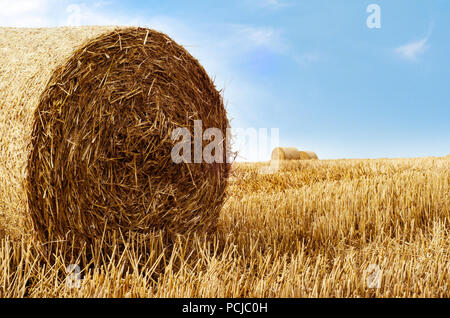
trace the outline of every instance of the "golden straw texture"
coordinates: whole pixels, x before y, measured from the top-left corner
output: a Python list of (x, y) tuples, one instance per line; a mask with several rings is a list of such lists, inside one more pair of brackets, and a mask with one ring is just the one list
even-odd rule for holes
[(172, 131), (177, 128), (187, 128), (193, 136), (194, 120), (202, 120), (204, 130), (215, 126), (225, 134), (228, 122), (222, 98), (204, 69), (187, 51), (164, 34), (145, 28), (84, 27), (80, 28), (28, 29), (0, 28), (0, 216), (0, 221), (13, 231), (26, 225), (28, 215), (41, 241), (65, 240), (74, 237), (81, 242), (89, 242), (107, 233), (146, 233), (153, 230), (165, 230), (169, 235), (199, 230), (214, 231), (222, 204), (229, 170), (229, 164), (175, 164), (171, 159), (171, 150), (177, 141), (170, 140)]

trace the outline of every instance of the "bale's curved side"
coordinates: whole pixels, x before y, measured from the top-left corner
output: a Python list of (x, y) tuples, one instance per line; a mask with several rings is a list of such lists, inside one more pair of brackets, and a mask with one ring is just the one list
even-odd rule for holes
[[(203, 120), (203, 129), (218, 128), (225, 134), (228, 122), (222, 98), (203, 68), (189, 53), (164, 34), (149, 29), (100, 27), (96, 28), (66, 28), (31, 30), (1, 29), (0, 49), (6, 47), (0, 61), (2, 66), (10, 64), (10, 69), (0, 69), (0, 80), (15, 74), (1, 89), (0, 120), (2, 132), (0, 139), (0, 173), (6, 175), (1, 184), (0, 211), (5, 221), (22, 225), (26, 215), (31, 215), (35, 229), (43, 241), (63, 240), (72, 235), (85, 242), (102, 236), (105, 231), (143, 233), (160, 228), (170, 233), (183, 233), (193, 230), (214, 231), (222, 203), (229, 169), (224, 150), (222, 164), (175, 164), (171, 159), (171, 151), (176, 141), (171, 140), (171, 134), (175, 128), (186, 128), (193, 136), (194, 120)], [(3, 38), (17, 39), (13, 45)], [(21, 56), (15, 55), (17, 50), (22, 50)]]
[(317, 155), (315, 153), (307, 151), (300, 151), (296, 148), (292, 147), (280, 147), (276, 148), (272, 151), (271, 160), (275, 161), (292, 160), (303, 160), (318, 159)]
[(278, 147), (273, 150), (272, 153), (271, 159), (274, 160), (302, 160), (304, 157), (298, 149), (293, 147)]
[(302, 151), (302, 153), (306, 154), (307, 158), (308, 159), (313, 160), (317, 160), (319, 159), (318, 155), (314, 152), (310, 151)]
[(26, 187), (25, 183), (27, 175), (27, 163), (30, 150), (31, 133), (35, 111), (40, 97), (54, 70), (65, 60), (70, 56), (77, 47), (89, 39), (114, 29), (113, 27), (96, 27), (68, 28), (37, 29), (0, 28), (0, 221), (5, 229), (6, 234), (15, 236), (31, 225), (23, 225), (28, 213)]

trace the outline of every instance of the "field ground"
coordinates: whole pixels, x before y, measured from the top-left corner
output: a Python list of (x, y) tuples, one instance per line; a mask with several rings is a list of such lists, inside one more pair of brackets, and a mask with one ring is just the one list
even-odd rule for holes
[(139, 244), (130, 245), (119, 255), (111, 260), (99, 250), (94, 252), (94, 260), (81, 271), (80, 281), (66, 275), (66, 266), (57, 262), (52, 266), (45, 266), (36, 251), (37, 243), (24, 233), (21, 240), (2, 238), (0, 244), (0, 297), (348, 297), (450, 297), (450, 158), (303, 161), (290, 162), (273, 174), (261, 173), (268, 164), (235, 164), (228, 192), (228, 198), (222, 211), (217, 233), (211, 238), (200, 236), (181, 238), (168, 253), (156, 232), (150, 247), (153, 253), (142, 256)]

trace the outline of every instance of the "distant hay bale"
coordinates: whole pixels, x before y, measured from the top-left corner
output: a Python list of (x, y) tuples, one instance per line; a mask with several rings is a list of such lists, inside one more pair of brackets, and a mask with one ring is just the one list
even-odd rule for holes
[(273, 150), (271, 158), (272, 161), (296, 160), (305, 160), (318, 159), (318, 157), (314, 152), (308, 151), (301, 151), (296, 148), (290, 147), (285, 148), (281, 147), (278, 147)]
[(302, 160), (310, 158), (304, 153), (303, 153), (296, 148), (290, 147), (281, 148), (283, 147), (277, 147), (279, 148), (276, 148), (272, 151), (271, 160), (277, 160), (281, 161), (286, 160)]
[(302, 151), (302, 153), (306, 154), (310, 160), (317, 160), (319, 159), (317, 154), (315, 152), (309, 151)]
[(26, 225), (27, 216), (31, 216), (32, 224), (42, 242), (64, 240), (72, 236), (81, 241), (88, 242), (107, 233), (146, 233), (152, 230), (163, 230), (171, 234), (185, 233), (193, 230), (214, 231), (223, 202), (229, 169), (224, 151), (223, 163), (208, 164), (174, 163), (171, 159), (171, 151), (176, 141), (171, 140), (171, 133), (175, 128), (184, 127), (193, 135), (194, 120), (203, 120), (203, 129), (219, 128), (225, 137), (228, 121), (222, 98), (204, 69), (187, 51), (164, 34), (145, 28), (84, 27), (78, 28), (26, 29), (0, 28), (0, 223), (10, 223), (15, 230)]

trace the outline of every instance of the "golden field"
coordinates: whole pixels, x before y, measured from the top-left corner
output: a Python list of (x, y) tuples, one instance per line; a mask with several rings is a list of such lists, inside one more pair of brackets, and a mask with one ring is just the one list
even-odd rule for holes
[[(218, 231), (213, 237), (208, 238), (198, 235), (180, 239), (173, 247), (165, 246), (158, 233), (150, 234), (155, 237), (144, 247), (135, 242), (113, 256), (103, 254), (102, 248), (94, 249), (92, 261), (85, 261), (77, 284), (69, 281), (65, 265), (61, 261), (47, 266), (36, 251), (37, 243), (25, 229), (14, 238), (2, 237), (0, 245), (0, 297), (311, 297), (450, 297), (450, 158), (431, 158), (404, 159), (298, 161), (285, 163), (275, 174), (262, 174), (268, 163), (234, 164), (232, 176), (227, 191), (227, 199), (221, 213)], [(370, 265), (380, 268), (380, 288), (370, 288), (368, 282)], [(144, 248), (152, 252), (141, 253)]]

